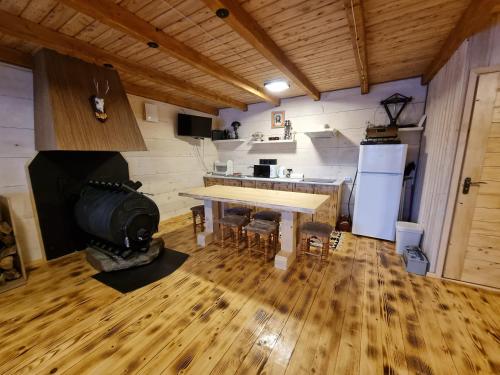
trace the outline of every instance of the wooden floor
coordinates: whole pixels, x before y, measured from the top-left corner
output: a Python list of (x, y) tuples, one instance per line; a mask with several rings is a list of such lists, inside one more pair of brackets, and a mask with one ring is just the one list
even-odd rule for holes
[(345, 234), (341, 248), (331, 254), (327, 266), (308, 260), (296, 264), (288, 272), (280, 271), (256, 257), (240, 256), (213, 246), (206, 249), (196, 249), (189, 218), (183, 217), (161, 224), (167, 247), (192, 254), (181, 269), (160, 281), (124, 296), (89, 277), (95, 272), (85, 261), (82, 252), (71, 255), (34, 270), (26, 287), (0, 295), (0, 374), (60, 374), (114, 374), (129, 373), (152, 374), (188, 373), (195, 374), (303, 374), (462, 374), (500, 373), (500, 298), (498, 294), (430, 278), (412, 276), (405, 273), (390, 243)]

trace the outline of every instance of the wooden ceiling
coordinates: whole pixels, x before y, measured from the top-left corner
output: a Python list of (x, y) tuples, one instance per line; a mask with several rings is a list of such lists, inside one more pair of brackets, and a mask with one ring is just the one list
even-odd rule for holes
[[(316, 99), (320, 92), (359, 86), (367, 93), (370, 84), (423, 75), (442, 50), (444, 43), (470, 4), (471, 0), (231, 0), (0, 0), (0, 57), (3, 46), (9, 54), (19, 51), (22, 58), (46, 47), (99, 63), (109, 62), (117, 69), (129, 92), (156, 98), (214, 113), (216, 108), (231, 107), (244, 109), (247, 104), (264, 101), (277, 104), (280, 100), (264, 90), (263, 82), (277, 78), (286, 78), (292, 86), (278, 98), (308, 95)], [(221, 7), (229, 8), (230, 16), (224, 19), (217, 17), (214, 12)], [(150, 48), (146, 43), (152, 36), (160, 48)]]

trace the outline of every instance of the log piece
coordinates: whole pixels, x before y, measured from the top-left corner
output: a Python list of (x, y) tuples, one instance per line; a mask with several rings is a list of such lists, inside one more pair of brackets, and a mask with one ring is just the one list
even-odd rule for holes
[(10, 246), (14, 245), (15, 241), (15, 239), (13, 235), (11, 234), (5, 234), (0, 232), (0, 241), (6, 246)]
[(14, 257), (11, 255), (7, 256), (2, 259), (0, 259), (0, 269), (6, 270), (10, 270), (14, 268)]
[(86, 249), (86, 257), (88, 262), (95, 268), (100, 271), (108, 272), (135, 267), (151, 263), (155, 259), (157, 258), (160, 252), (164, 247), (164, 242), (162, 238), (155, 238), (151, 243), (149, 249), (145, 252), (136, 252), (131, 257), (124, 259), (120, 258), (114, 259), (96, 249), (90, 247)]
[(5, 235), (10, 235), (12, 232), (12, 228), (7, 222), (3, 221), (4, 222), (0, 222), (0, 233), (4, 234)]
[(14, 246), (7, 247), (1, 250), (0, 251), (0, 260), (8, 256), (9, 256), (13, 255), (17, 253), (17, 248), (14, 244)]
[(13, 268), (14, 269), (6, 270), (3, 273), (4, 276), (5, 274), (5, 280), (9, 281), (17, 279), (21, 277), (21, 275), (17, 270)]

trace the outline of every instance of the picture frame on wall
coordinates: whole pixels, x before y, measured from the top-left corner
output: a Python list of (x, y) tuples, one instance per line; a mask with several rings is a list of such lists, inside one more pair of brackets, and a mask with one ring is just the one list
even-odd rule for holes
[(271, 124), (271, 128), (284, 128), (285, 120), (285, 112), (283, 111), (273, 111), (272, 113), (271, 120), (272, 120)]

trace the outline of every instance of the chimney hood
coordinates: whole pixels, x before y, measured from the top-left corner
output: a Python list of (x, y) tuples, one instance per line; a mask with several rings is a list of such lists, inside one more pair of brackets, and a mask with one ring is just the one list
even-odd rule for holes
[[(34, 96), (35, 118), (35, 146), (38, 151), (145, 151), (146, 147), (134, 115), (118, 74), (115, 70), (88, 63), (71, 57), (62, 55), (52, 50), (42, 49), (34, 57)], [(92, 105), (94, 95), (104, 99), (105, 116), (101, 114)], [(96, 114), (100, 115), (100, 121)]]

